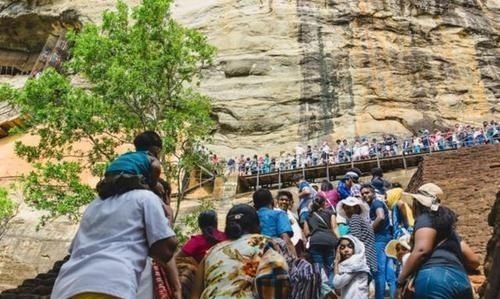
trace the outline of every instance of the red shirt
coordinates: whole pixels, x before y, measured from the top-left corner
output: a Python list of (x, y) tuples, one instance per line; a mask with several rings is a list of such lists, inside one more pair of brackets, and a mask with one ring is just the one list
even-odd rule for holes
[[(205, 237), (204, 235), (200, 234), (198, 235), (193, 235), (184, 245), (181, 250), (185, 255), (194, 257), (199, 263), (203, 259), (206, 253), (212, 246)], [(214, 237), (220, 242), (226, 240), (227, 238), (223, 232), (216, 230), (214, 233)]]

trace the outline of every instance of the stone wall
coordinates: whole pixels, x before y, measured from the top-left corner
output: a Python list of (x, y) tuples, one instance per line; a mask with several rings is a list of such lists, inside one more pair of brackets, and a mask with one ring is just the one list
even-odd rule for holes
[(188, 26), (198, 28), (207, 34), (209, 41), (218, 48), (218, 56), (214, 67), (207, 71), (200, 88), (214, 99), (215, 111), (219, 125), (213, 148), (220, 152), (240, 151), (251, 154), (268, 151), (292, 150), (295, 143), (364, 135), (375, 136), (390, 132), (400, 136), (406, 136), (423, 127), (431, 128), (449, 125), (457, 121), (474, 123), (496, 117), (499, 103), (498, 74), (498, 22), (500, 16), (499, 1), (397, 0), (278, 0), (270, 1), (242, 0), (238, 1), (218, 0), (207, 1), (183, 0), (176, 3), (173, 16)]
[(442, 203), (453, 210), (459, 215), (458, 230), (461, 236), (465, 239), (475, 252), (481, 254), (483, 259), (486, 251), (486, 244), (490, 237), (492, 230), (488, 225), (487, 218), (495, 198), (495, 194), (500, 190), (500, 144), (487, 145), (471, 148), (462, 148), (455, 152), (443, 153), (436, 155), (426, 156), (408, 186), (407, 190), (414, 193), (421, 184), (431, 182), (440, 186), (447, 195), (447, 201)]
[(34, 277), (37, 273), (42, 273), (52, 268), (54, 262), (63, 258), (68, 254), (68, 248), (79, 224), (73, 223), (63, 218), (59, 218), (49, 223), (38, 232), (36, 229), (41, 213), (28, 208), (25, 204), (21, 204), (15, 217), (9, 221), (6, 230), (0, 237), (0, 290), (14, 287), (27, 278)]

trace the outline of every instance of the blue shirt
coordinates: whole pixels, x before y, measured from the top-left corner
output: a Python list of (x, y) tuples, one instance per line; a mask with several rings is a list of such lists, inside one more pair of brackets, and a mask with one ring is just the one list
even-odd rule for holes
[(159, 198), (149, 190), (133, 190), (118, 196), (113, 196), (105, 200), (97, 199), (90, 203), (82, 217), (78, 231), (71, 245), (70, 250), (71, 254), (70, 258), (61, 268), (53, 289), (51, 298), (60, 299), (65, 299), (84, 292), (90, 292), (101, 293), (124, 299), (135, 299), (140, 276), (145, 266), (150, 247), (157, 241), (171, 237), (175, 235), (171, 228), (165, 215)]
[(381, 223), (375, 231), (374, 229), (375, 237), (375, 242), (389, 242), (392, 238), (392, 227), (390, 222), (389, 213), (388, 209), (384, 202), (374, 198), (370, 206), (370, 219), (373, 221), (377, 218), (376, 209), (382, 208), (384, 212), (384, 218)]
[(346, 182), (341, 181), (338, 183), (337, 190), (337, 191), (339, 195), (341, 200), (346, 198), (350, 196), (352, 196), (351, 188), (347, 187), (345, 183)]
[(309, 210), (309, 205), (316, 195), (316, 191), (312, 188), (308, 182), (304, 180), (303, 180), (299, 183), (298, 190), (299, 188), (299, 193), (306, 189), (308, 189), (310, 193), (306, 196), (300, 198), (299, 205), (298, 210), (299, 208), (299, 218), (303, 213), (307, 213)]
[(147, 151), (137, 151), (135, 152), (129, 152), (121, 155), (111, 162), (107, 168), (105, 173), (123, 173), (135, 175), (142, 175), (148, 178), (150, 173), (151, 163)]
[(280, 237), (283, 233), (287, 233), (290, 237), (293, 236), (293, 232), (290, 221), (287, 215), (284, 211), (280, 210), (273, 210), (266, 207), (258, 209), (257, 213), (259, 218), (261, 230), (261, 234), (271, 237)]

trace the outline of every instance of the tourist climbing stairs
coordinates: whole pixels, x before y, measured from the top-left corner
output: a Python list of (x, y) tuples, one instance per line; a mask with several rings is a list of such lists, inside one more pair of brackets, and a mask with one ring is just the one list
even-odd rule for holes
[(40, 73), (49, 66), (53, 67), (59, 71), (63, 61), (67, 58), (68, 54), (68, 44), (66, 40), (66, 32), (63, 28), (58, 32), (54, 32), (49, 35), (41, 52), (31, 71), (31, 76), (35, 76)]

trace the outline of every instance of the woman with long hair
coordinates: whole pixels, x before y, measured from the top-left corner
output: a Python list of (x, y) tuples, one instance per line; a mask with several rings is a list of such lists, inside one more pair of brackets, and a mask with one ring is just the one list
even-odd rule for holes
[(424, 299), (431, 298), (452, 299), (459, 298), (464, 299), (473, 298), (471, 285), (467, 275), (467, 270), (475, 270), (479, 265), (478, 258), (464, 241), (458, 235), (455, 230), (457, 216), (453, 211), (441, 205), (446, 198), (445, 194), (440, 187), (432, 183), (428, 183), (421, 186), (416, 194), (408, 194), (411, 199), (406, 199), (413, 205), (413, 212), (416, 217), (413, 237), (414, 241), (411, 253), (402, 269), (397, 281), (399, 291), (407, 284), (409, 279), (413, 277), (412, 285), (415, 292), (415, 298)]

